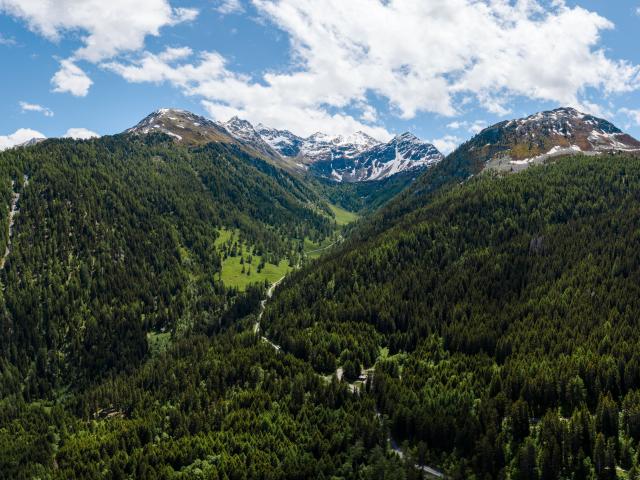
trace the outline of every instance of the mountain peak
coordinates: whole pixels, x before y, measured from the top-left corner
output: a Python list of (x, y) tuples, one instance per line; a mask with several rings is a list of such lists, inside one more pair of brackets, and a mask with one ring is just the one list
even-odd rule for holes
[(234, 139), (217, 123), (186, 110), (171, 108), (160, 108), (147, 116), (136, 125), (125, 132), (137, 135), (144, 135), (156, 132), (165, 134), (170, 136), (177, 142), (189, 145), (199, 145), (212, 142), (229, 143), (234, 143)]
[(315, 132), (315, 133), (306, 138), (306, 140), (319, 141), (329, 142), (334, 139), (336, 138), (322, 132)]
[(543, 163), (547, 159), (563, 155), (571, 155), (579, 153), (587, 155), (598, 155), (602, 153), (619, 151), (630, 152), (640, 152), (640, 142), (622, 131), (607, 120), (583, 113), (572, 107), (563, 107), (552, 110), (540, 112), (523, 118), (502, 122), (489, 127), (458, 148), (452, 155), (456, 159), (464, 158), (471, 168), (470, 174), (486, 168), (508, 171), (519, 171), (533, 164)]
[(355, 145), (359, 145), (365, 148), (370, 148), (378, 144), (383, 143), (366, 133), (361, 131), (358, 131), (348, 136), (343, 138), (343, 143)]
[(229, 134), (246, 146), (252, 149), (267, 158), (279, 160), (280, 158), (280, 154), (274, 150), (270, 144), (264, 140), (252, 123), (237, 116), (234, 116), (226, 122), (222, 124)]
[(254, 128), (252, 124), (248, 121), (237, 116), (234, 116), (231, 118), (226, 122), (224, 122), (224, 125), (236, 125), (249, 126), (253, 129)]
[(312, 170), (318, 175), (340, 181), (354, 181), (377, 180), (399, 173), (428, 167), (442, 160), (442, 154), (432, 145), (407, 132), (397, 136), (388, 143), (381, 142), (365, 132), (357, 131), (350, 135), (332, 136), (319, 131), (303, 139), (289, 131), (271, 128), (262, 124), (253, 125), (250, 121), (234, 116), (225, 122), (218, 123), (188, 111), (174, 108), (160, 108), (126, 132), (139, 135), (159, 132), (170, 136), (177, 142), (189, 145), (199, 145), (211, 142), (234, 144), (251, 154), (259, 156), (285, 168), (296, 171)]
[(405, 141), (411, 141), (420, 140), (417, 136), (409, 132), (405, 132), (403, 133), (395, 136), (394, 138), (398, 140)]
[(235, 116), (230, 119), (222, 124), (226, 129), (230, 131), (234, 136), (249, 137), (251, 140), (255, 140), (256, 134), (257, 136), (256, 130), (252, 124), (248, 121), (237, 116)]

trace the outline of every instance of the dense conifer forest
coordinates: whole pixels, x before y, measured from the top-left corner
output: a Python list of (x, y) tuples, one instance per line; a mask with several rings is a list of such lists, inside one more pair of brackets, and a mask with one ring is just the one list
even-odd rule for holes
[[(299, 262), (304, 242), (336, 238), (336, 223), (329, 202), (366, 213), (387, 202), (372, 185), (340, 187), (302, 180), (230, 146), (212, 144), (194, 148), (175, 146), (165, 135), (119, 136), (87, 141), (54, 140), (0, 154), (0, 224), (8, 226), (0, 237), (0, 252), (9, 247), (0, 274), (0, 479), (170, 478), (245, 479), (255, 478), (429, 479), (435, 469), (450, 479), (639, 479), (640, 419), (640, 362), (637, 314), (640, 309), (640, 161), (632, 156), (568, 157), (516, 174), (484, 173), (471, 178), (454, 165), (445, 165), (416, 179), (397, 180), (409, 188), (377, 212), (368, 213), (316, 261)], [(221, 282), (221, 265), (237, 240), (215, 243), (223, 231), (232, 232), (262, 258), (290, 259), (292, 271), (267, 300), (266, 284), (250, 284), (242, 292)], [(17, 210), (11, 230), (9, 214), (13, 200)]]
[[(19, 391), (28, 399), (49, 397), (74, 385), (89, 383), (108, 373), (134, 369), (147, 355), (147, 333), (169, 332), (178, 338), (193, 332), (217, 329), (222, 316), (236, 301), (237, 293), (217, 281), (222, 255), (215, 242), (221, 228), (236, 228), (244, 239), (276, 263), (296, 251), (295, 242), (301, 243), (305, 237), (324, 238), (333, 230), (330, 210), (320, 198), (296, 179), (267, 164), (223, 146), (213, 144), (191, 151), (173, 145), (164, 134), (137, 139), (126, 135), (89, 141), (51, 140), (36, 146), (0, 153), (2, 200), (9, 206), (13, 193), (19, 193), (10, 250), (0, 274), (3, 287), (0, 308), (2, 366), (0, 370), (0, 391), (3, 395)], [(0, 249), (4, 251), (9, 239), (8, 229), (0, 238)], [(1, 208), (1, 223), (8, 226), (8, 209)]]
[(285, 350), (310, 363), (318, 371), (329, 373), (339, 366), (350, 369), (355, 357), (357, 369), (376, 367), (367, 387), (381, 413), (388, 417), (392, 434), (417, 446), (421, 460), (444, 467), (453, 478), (601, 478), (616, 478), (616, 467), (637, 476), (640, 369), (637, 321), (639, 285), (638, 226), (640, 219), (640, 162), (632, 157), (576, 157), (514, 175), (485, 174), (436, 194), (429, 203), (389, 222), (394, 226), (366, 240), (352, 241), (287, 279), (266, 310), (265, 329)]

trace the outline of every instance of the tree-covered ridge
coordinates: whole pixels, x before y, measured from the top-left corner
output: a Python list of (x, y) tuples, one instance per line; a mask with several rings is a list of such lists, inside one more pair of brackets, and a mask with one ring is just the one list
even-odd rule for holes
[(212, 478), (216, 479), (285, 478), (406, 479), (419, 478), (414, 469), (388, 450), (386, 430), (376, 412), (373, 398), (353, 395), (343, 383), (323, 380), (305, 363), (291, 356), (279, 353), (250, 333), (229, 331), (212, 338), (193, 336), (180, 340), (165, 353), (154, 357), (133, 373), (120, 375), (61, 402), (35, 402), (28, 404), (18, 397), (0, 399), (0, 478), (141, 478)]
[[(165, 135), (153, 135), (142, 140), (125, 135), (88, 141), (52, 140), (34, 146), (0, 153), (0, 194), (6, 207), (0, 209), (0, 219), (6, 230), (13, 189), (21, 193), (12, 238), (12, 247), (0, 276), (3, 287), (0, 303), (0, 393), (22, 391), (28, 399), (46, 396), (70, 385), (77, 386), (111, 371), (130, 370), (147, 354), (147, 331), (168, 331), (180, 336), (195, 330), (211, 330), (235, 301), (236, 294), (217, 281), (222, 256), (214, 244), (220, 227), (237, 227), (245, 239), (275, 259), (287, 257), (294, 249), (293, 241), (303, 242), (304, 236), (321, 238), (330, 232), (332, 223), (317, 196), (292, 177), (225, 146), (213, 145), (194, 151), (173, 145)], [(9, 234), (0, 235), (0, 250), (4, 251)], [(30, 182), (24, 187), (25, 174)]]
[(432, 202), (393, 221), (396, 226), (366, 240), (357, 234), (338, 251), (290, 277), (277, 292), (264, 317), (263, 328), (283, 348), (312, 363), (317, 370), (329, 371), (355, 354), (362, 367), (372, 366), (381, 346), (387, 346), (392, 354), (407, 352), (378, 363), (372, 386), (379, 408), (390, 417), (395, 434), (418, 444), (425, 457), (439, 460), (462, 479), (472, 474), (499, 478), (589, 478), (585, 472), (596, 472), (599, 478), (613, 478), (612, 462), (628, 470), (635, 464), (638, 439), (635, 429), (640, 370), (635, 312), (639, 311), (640, 258), (637, 226), (640, 221), (640, 163), (636, 158), (608, 157), (593, 159), (578, 157), (510, 176), (485, 175), (436, 195)]

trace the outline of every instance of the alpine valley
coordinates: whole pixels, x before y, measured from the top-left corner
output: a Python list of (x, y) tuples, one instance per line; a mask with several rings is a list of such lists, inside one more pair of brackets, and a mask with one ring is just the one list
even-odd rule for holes
[(216, 122), (183, 110), (161, 108), (120, 134), (85, 140), (57, 139), (37, 140), (0, 152), (0, 284), (0, 479), (398, 479), (607, 480), (640, 478), (640, 142), (607, 121), (566, 107), (490, 125), (445, 157), (432, 145), (407, 132), (382, 142), (360, 131), (348, 136), (312, 135), (306, 138), (237, 118)]

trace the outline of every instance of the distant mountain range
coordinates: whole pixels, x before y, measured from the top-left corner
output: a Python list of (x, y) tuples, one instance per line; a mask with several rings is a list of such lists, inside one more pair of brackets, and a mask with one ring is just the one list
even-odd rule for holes
[(363, 132), (358, 132), (346, 137), (317, 133), (306, 138), (300, 137), (286, 130), (279, 130), (260, 125), (255, 127), (248, 121), (235, 117), (224, 123), (215, 122), (183, 110), (171, 109), (160, 109), (147, 117), (126, 132), (144, 134), (156, 131), (168, 134), (180, 142), (190, 144), (202, 144), (212, 141), (237, 144), (251, 153), (257, 154), (287, 169), (300, 172), (310, 172), (318, 176), (340, 182), (358, 182), (384, 179), (399, 173), (422, 170), (438, 163), (445, 157), (431, 144), (421, 140), (409, 133), (397, 136), (387, 143), (377, 140)]
[[(144, 134), (159, 132), (169, 135), (177, 142), (189, 145), (202, 145), (212, 142), (236, 145), (251, 155), (256, 155), (292, 172), (309, 173), (321, 178), (347, 183), (383, 180), (401, 173), (421, 172), (440, 163), (446, 158), (435, 146), (407, 132), (396, 136), (388, 142), (382, 142), (361, 131), (348, 136), (332, 136), (319, 132), (305, 138), (298, 136), (287, 130), (274, 129), (260, 124), (256, 126), (245, 120), (235, 117), (226, 122), (217, 122), (184, 110), (163, 108), (154, 112), (124, 133)], [(563, 107), (522, 118), (500, 122), (483, 130), (455, 150), (445, 163), (458, 165), (472, 174), (485, 169), (504, 171), (519, 171), (557, 156), (577, 154), (595, 155), (612, 152), (640, 153), (640, 142), (606, 120), (580, 112), (573, 108)], [(35, 138), (17, 146), (29, 146), (44, 140)]]
[[(250, 153), (258, 155), (291, 171), (308, 172), (320, 177), (338, 182), (356, 182), (382, 180), (400, 173), (421, 171), (433, 167), (445, 159), (435, 146), (409, 133), (398, 135), (388, 142), (381, 142), (363, 132), (357, 132), (349, 136), (330, 136), (319, 132), (304, 138), (285, 130), (280, 130), (261, 125), (254, 126), (248, 121), (235, 117), (224, 123), (215, 122), (183, 110), (161, 109), (148, 116), (128, 132), (138, 133), (163, 132), (184, 143), (199, 144), (214, 141), (237, 144)], [(483, 130), (452, 153), (450, 162), (460, 162), (469, 165), (472, 174), (487, 168), (503, 171), (518, 171), (556, 156), (579, 153), (593, 155), (605, 152), (640, 152), (640, 142), (606, 120), (566, 107), (534, 114), (525, 118), (500, 122)]]

